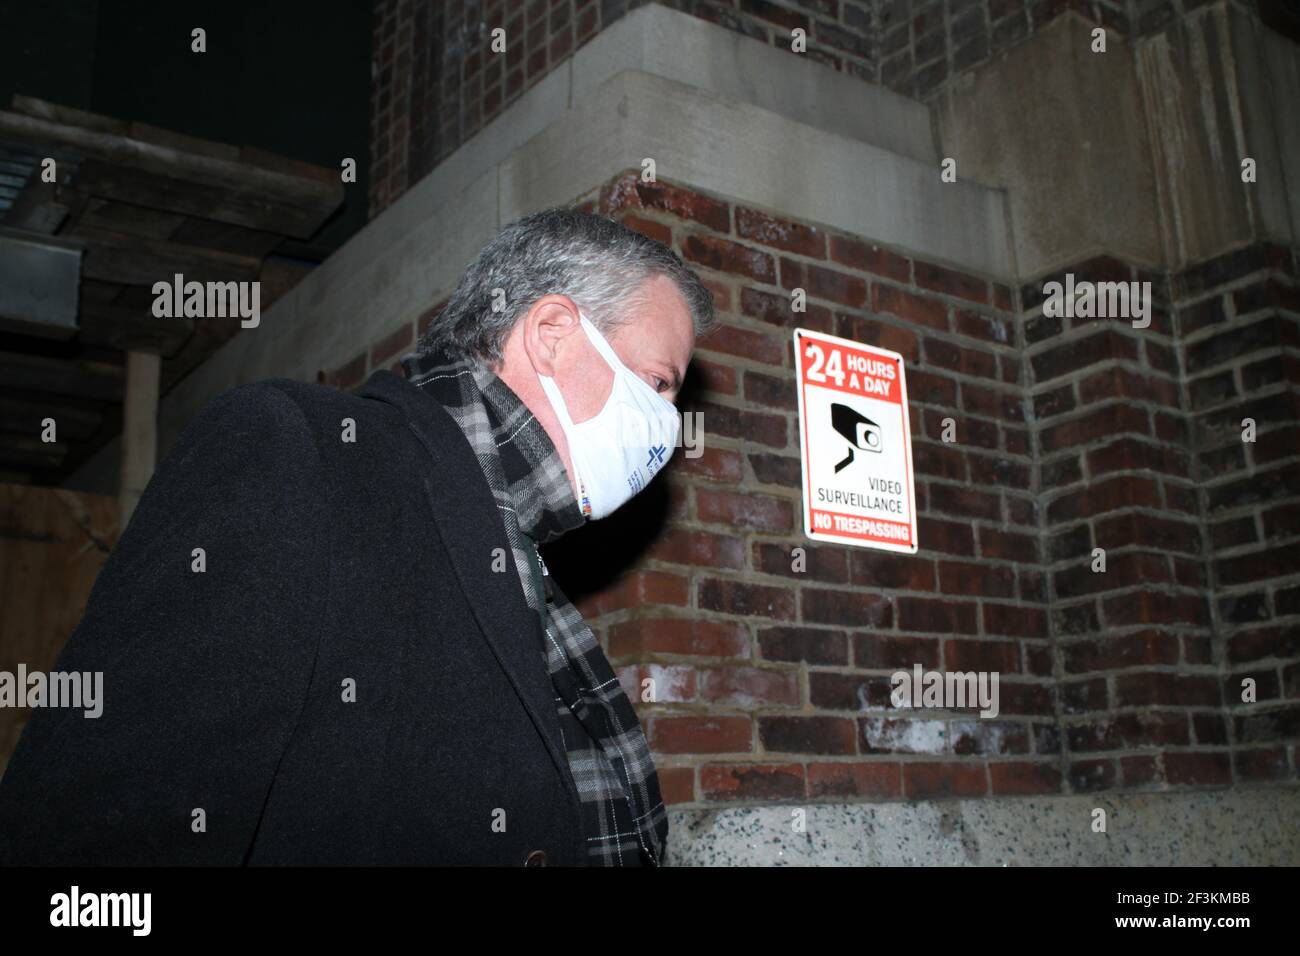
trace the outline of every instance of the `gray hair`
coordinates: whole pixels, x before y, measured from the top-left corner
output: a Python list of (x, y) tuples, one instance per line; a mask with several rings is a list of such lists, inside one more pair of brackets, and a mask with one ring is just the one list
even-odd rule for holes
[[(541, 297), (552, 293), (570, 296), (604, 335), (633, 317), (644, 302), (643, 282), (660, 275), (671, 278), (691, 313), (697, 339), (712, 329), (715, 323), (712, 293), (669, 247), (605, 217), (558, 207), (533, 214), (509, 224), (481, 250), (465, 272), (446, 305), (417, 343), (416, 351), (423, 356), (442, 348), (457, 358), (476, 358), (492, 367), (501, 361), (504, 342), (520, 317)], [(503, 298), (501, 311), (493, 311), (494, 295)]]

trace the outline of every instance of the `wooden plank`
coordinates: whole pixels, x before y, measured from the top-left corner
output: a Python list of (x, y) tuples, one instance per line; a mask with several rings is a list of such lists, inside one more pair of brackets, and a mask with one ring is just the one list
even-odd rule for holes
[(126, 135), (133, 139), (190, 153), (205, 155), (234, 162), (240, 162), (240, 148), (232, 145), (196, 137), (133, 120)]
[(39, 470), (48, 470), (60, 467), (70, 450), (69, 443), (61, 441), (46, 443), (39, 438), (11, 433), (0, 433), (0, 466)]
[(170, 237), (174, 241), (189, 245), (206, 247), (225, 252), (262, 259), (284, 241), (284, 236), (277, 231), (256, 230), (205, 218), (187, 217)]
[(321, 216), (318, 210), (303, 207), (247, 189), (235, 191), (219, 186), (183, 180), (164, 174), (145, 172), (88, 158), (81, 165), (78, 181), (80, 187), (96, 195), (134, 204), (282, 235), (306, 237), (315, 233), (328, 214)]
[(68, 439), (78, 441), (87, 439), (94, 435), (103, 421), (102, 415), (95, 411), (73, 407), (55, 402), (40, 402), (18, 397), (0, 395), (0, 431), (40, 436), (43, 428), (42, 423), (45, 418), (53, 418), (56, 424), (56, 433), (59, 440)]
[(275, 200), (315, 215), (317, 228), (343, 201), (342, 182), (287, 174), (244, 163), (184, 151), (173, 148), (6, 111), (0, 111), (0, 138), (13, 139), (30, 144), (46, 144), (73, 148), (85, 157), (186, 182), (217, 187), (238, 196), (256, 196)]
[(109, 280), (128, 284), (150, 286), (159, 281), (170, 281), (177, 272), (184, 276), (186, 281), (238, 281), (255, 279), (260, 269), (260, 260), (171, 242), (150, 240), (82, 226), (67, 235), (85, 243), (86, 251), (82, 264), (82, 275), (92, 279)]
[(0, 378), (8, 387), (51, 394), (76, 396), (118, 403), (122, 400), (124, 373), (121, 366), (81, 359), (61, 359), (4, 351), (0, 355)]
[(32, 97), (15, 94), (10, 104), (14, 112), (51, 122), (81, 127), (86, 129), (109, 134), (126, 135), (128, 130), (128, 124), (118, 119), (77, 109)]
[(80, 339), (83, 343), (122, 348), (144, 341), (153, 341), (161, 355), (168, 356), (174, 354), (194, 334), (194, 320), (186, 317), (162, 318), (153, 316), (151, 308), (141, 309), (98, 303), (83, 302), (79, 318)]
[(88, 202), (76, 222), (71, 225), (73, 229), (84, 226), (152, 239), (163, 240), (169, 239), (188, 218), (184, 215), (96, 197)]

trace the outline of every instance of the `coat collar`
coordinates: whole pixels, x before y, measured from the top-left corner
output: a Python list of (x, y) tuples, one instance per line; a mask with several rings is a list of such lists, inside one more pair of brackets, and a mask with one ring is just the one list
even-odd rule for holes
[(378, 370), (359, 388), (358, 396), (383, 401), (399, 410), (429, 456), (434, 467), (422, 477), (428, 495), (436, 529), (481, 632), (522, 702), (567, 787), (575, 808), (578, 800), (567, 758), (553, 733), (558, 730), (554, 707), (554, 690), (539, 657), (542, 639), (539, 617), (528, 605), (518, 584), (517, 574), (491, 573), (491, 556), (498, 547), (507, 555), (512, 553), (495, 501), (465, 436), (444, 408), (405, 379), (386, 370)]

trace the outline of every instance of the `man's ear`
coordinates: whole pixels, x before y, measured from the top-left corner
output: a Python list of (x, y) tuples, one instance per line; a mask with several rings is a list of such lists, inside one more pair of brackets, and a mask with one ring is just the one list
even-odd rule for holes
[(569, 297), (561, 295), (547, 295), (537, 300), (523, 316), (524, 347), (531, 363), (538, 373), (550, 377), (555, 377), (556, 369), (563, 359), (566, 345), (572, 341), (571, 337), (581, 326), (578, 307)]

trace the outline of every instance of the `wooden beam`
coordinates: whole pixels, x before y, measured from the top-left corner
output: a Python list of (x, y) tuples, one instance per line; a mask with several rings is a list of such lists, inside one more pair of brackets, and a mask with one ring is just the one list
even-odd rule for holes
[(103, 132), (6, 111), (0, 111), (0, 139), (15, 140), (28, 145), (71, 148), (86, 158), (197, 186), (213, 187), (231, 196), (281, 204), (296, 209), (313, 224), (308, 230), (293, 222), (292, 229), (280, 229), (301, 239), (309, 236), (343, 203), (342, 181), (288, 174), (260, 166), (186, 151), (172, 147), (140, 141), (117, 133)]
[(122, 400), (124, 374), (121, 366), (82, 359), (61, 359), (0, 350), (0, 379), (8, 387), (60, 395), (69, 395), (117, 403)]
[(319, 208), (306, 208), (291, 201), (259, 193), (247, 188), (237, 191), (218, 185), (182, 179), (165, 174), (149, 172), (88, 158), (81, 165), (77, 182), (78, 187), (94, 195), (202, 219), (206, 219), (284, 235), (306, 237), (315, 233), (332, 212), (332, 208), (323, 214)]
[(83, 300), (79, 316), (80, 340), (85, 343), (126, 349), (129, 344), (144, 341), (154, 341), (160, 354), (171, 356), (194, 334), (194, 319), (182, 317), (172, 318), (159, 318), (154, 316), (151, 309), (131, 308)]
[(159, 281), (171, 281), (175, 273), (183, 274), (185, 280), (208, 281), (252, 280), (256, 278), (262, 265), (259, 259), (166, 241), (151, 240), (81, 225), (65, 235), (83, 243), (86, 250), (82, 263), (82, 276), (86, 278), (113, 281), (125, 284), (150, 286)]
[(58, 439), (77, 441), (86, 439), (94, 435), (103, 421), (102, 415), (97, 412), (54, 402), (42, 402), (24, 398), (0, 396), (0, 431), (29, 435), (40, 435), (42, 428), (41, 422), (47, 417), (55, 420)]

